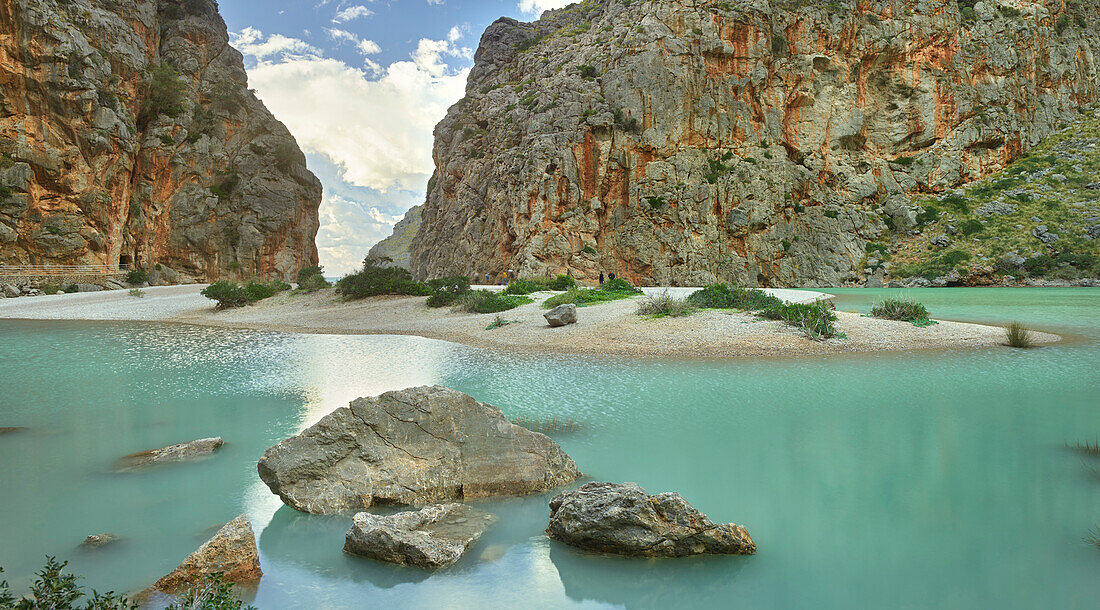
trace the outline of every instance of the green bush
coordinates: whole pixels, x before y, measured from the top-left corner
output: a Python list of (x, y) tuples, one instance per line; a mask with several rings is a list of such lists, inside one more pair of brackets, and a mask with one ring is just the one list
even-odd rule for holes
[(576, 281), (571, 275), (562, 274), (557, 276), (548, 283), (548, 289), (557, 291), (562, 290), (567, 290), (576, 286)]
[(383, 266), (383, 263), (392, 262), (389, 258), (376, 259), (366, 258), (362, 269), (339, 280), (336, 285), (336, 292), (350, 299), (355, 299), (381, 295), (396, 295), (429, 296), (433, 291), (428, 285), (414, 281), (409, 271), (403, 268), (394, 266)]
[(779, 320), (802, 331), (809, 338), (818, 341), (838, 336), (835, 324), (837, 317), (831, 306), (825, 301), (816, 301), (810, 304), (784, 303), (766, 308), (758, 314), (765, 319)]
[(148, 280), (148, 274), (144, 269), (138, 268), (134, 268), (129, 271), (126, 277), (127, 283), (135, 285), (146, 283)]
[(970, 236), (985, 230), (985, 226), (978, 219), (971, 219), (962, 223), (959, 228), (963, 235)]
[(331, 283), (326, 280), (322, 275), (318, 273), (311, 276), (301, 283), (299, 283), (299, 290), (312, 293), (324, 289), (331, 287)]
[(971, 258), (970, 253), (959, 250), (952, 250), (931, 259), (920, 263), (898, 264), (891, 268), (890, 273), (892, 277), (906, 277), (919, 276), (930, 280), (948, 274), (961, 264)]
[(469, 291), (456, 300), (454, 307), (454, 311), (462, 311), (470, 313), (496, 313), (512, 309), (534, 301), (530, 298), (522, 295), (508, 295), (488, 290)]
[(429, 280), (428, 285), (433, 292), (427, 301), (428, 307), (436, 308), (454, 304), (461, 298), (470, 291), (470, 279), (466, 276), (453, 276)]
[(732, 287), (724, 283), (717, 283), (699, 290), (687, 297), (695, 306), (703, 308), (728, 309), (736, 309), (754, 311), (781, 304), (781, 300), (755, 288)]
[(73, 283), (68, 285), (64, 289), (64, 293), (75, 293), (79, 292), (79, 288), (77, 284)]
[(1033, 347), (1035, 344), (1034, 339), (1029, 329), (1019, 322), (1011, 322), (1005, 326), (1006, 344), (1011, 347), (1025, 349)]
[(1054, 258), (1046, 254), (1042, 254), (1026, 260), (1023, 266), (1026, 271), (1031, 275), (1036, 276), (1042, 276), (1047, 274), (1053, 270), (1056, 266), (1056, 262)]
[(630, 298), (642, 293), (626, 280), (616, 279), (604, 282), (599, 288), (587, 289), (573, 287), (562, 293), (545, 300), (542, 305), (545, 308), (552, 308), (562, 304), (572, 303), (581, 306)]
[(429, 296), (426, 302), (427, 306), (433, 308), (437, 308), (452, 305), (464, 296), (462, 293), (456, 293), (444, 291), (436, 292)]
[(606, 292), (612, 292), (617, 291), (628, 292), (632, 294), (640, 294), (643, 292), (637, 288), (629, 281), (621, 278), (617, 278), (613, 279), (610, 279), (600, 284), (599, 289)]
[(911, 299), (890, 298), (874, 305), (871, 310), (871, 315), (877, 318), (912, 322), (916, 323), (929, 319), (929, 313), (923, 304)]
[(234, 307), (241, 307), (269, 297), (291, 288), (290, 284), (278, 279), (267, 282), (252, 280), (243, 286), (235, 281), (221, 280), (216, 282), (203, 289), (200, 294), (217, 302), (217, 309), (224, 309)]
[(44, 284), (41, 289), (45, 294), (50, 295), (54, 295), (61, 291), (61, 287), (55, 284)]
[(308, 266), (300, 269), (297, 273), (296, 280), (299, 285), (303, 284), (315, 275), (323, 275), (323, 266)]

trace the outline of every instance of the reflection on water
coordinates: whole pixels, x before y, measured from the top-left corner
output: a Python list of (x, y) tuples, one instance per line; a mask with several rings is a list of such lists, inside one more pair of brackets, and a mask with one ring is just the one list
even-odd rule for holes
[[(138, 590), (169, 571), (219, 525), (245, 511), (257, 530), (264, 576), (254, 602), (261, 608), (561, 606), (851, 608), (1092, 607), (1100, 591), (1100, 555), (1081, 540), (1100, 519), (1100, 486), (1063, 443), (1100, 434), (1100, 290), (941, 290), (916, 296), (942, 317), (996, 321), (1013, 319), (1079, 334), (1081, 342), (1028, 351), (996, 349), (718, 362), (632, 361), (616, 358), (503, 356), (416, 337), (297, 335), (168, 325), (5, 321), (0, 324), (0, 426), (26, 426), (28, 430), (0, 436), (0, 564), (16, 590), (25, 590), (46, 553), (68, 559), (98, 589)], [(590, 478), (638, 482), (653, 493), (674, 489), (715, 520), (746, 524), (761, 552), (755, 556), (632, 561), (581, 552), (545, 539), (549, 494), (478, 503), (501, 519), (458, 564), (432, 574), (343, 554), (348, 517), (304, 515), (288, 509), (257, 479), (255, 462), (264, 449), (358, 397), (430, 382), (454, 387), (502, 408), (509, 417), (575, 419), (582, 427), (557, 439)], [(208, 460), (122, 475), (110, 468), (125, 453), (217, 434), (227, 444)], [(890, 291), (840, 291), (841, 308), (863, 310)], [(101, 532), (120, 533), (124, 542), (93, 552), (75, 550), (86, 535)]]

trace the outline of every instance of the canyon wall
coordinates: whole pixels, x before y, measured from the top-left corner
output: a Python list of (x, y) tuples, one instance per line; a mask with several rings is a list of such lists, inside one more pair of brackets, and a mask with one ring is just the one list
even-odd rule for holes
[(249, 90), (241, 54), (230, 46), (226, 27), (213, 0), (0, 0), (0, 264), (132, 264), (146, 268), (161, 281), (212, 280), (225, 277), (292, 277), (299, 267), (317, 263), (316, 235), (321, 188), (290, 133)]
[(676, 0), (589, 0), (545, 14), (534, 24), (498, 19), (483, 35), (463, 100), (451, 108), (435, 131), (435, 173), (411, 249), (411, 268), (418, 277), (494, 273), (513, 268), (521, 275), (571, 274), (590, 281), (606, 270), (642, 284), (700, 285), (716, 281), (769, 286), (818, 286), (862, 283), (866, 243), (893, 234), (904, 235), (916, 225), (915, 195), (945, 192), (998, 170), (1075, 117), (1079, 107), (1098, 98), (1096, 3), (915, 0), (799, 2)]

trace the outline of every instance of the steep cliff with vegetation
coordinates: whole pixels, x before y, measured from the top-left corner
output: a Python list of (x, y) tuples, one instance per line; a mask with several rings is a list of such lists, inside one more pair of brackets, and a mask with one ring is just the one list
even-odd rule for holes
[(248, 89), (242, 56), (229, 45), (226, 27), (213, 0), (0, 0), (0, 264), (137, 264), (164, 281), (258, 275), (291, 278), (298, 268), (317, 263), (316, 236), (321, 187), (289, 132)]
[(1098, 98), (1096, 2), (931, 0), (832, 1), (587, 0), (526, 23), (501, 18), (484, 32), (464, 97), (437, 127), (434, 153), (436, 172), (412, 246), (411, 265), (418, 278), (515, 270), (520, 274), (544, 276), (566, 273), (589, 280), (608, 270), (641, 284), (703, 285), (719, 280), (748, 285), (793, 286), (860, 284), (882, 272), (868, 264), (868, 247), (900, 250), (928, 225), (923, 202), (999, 171), (1079, 116), (1080, 108)]

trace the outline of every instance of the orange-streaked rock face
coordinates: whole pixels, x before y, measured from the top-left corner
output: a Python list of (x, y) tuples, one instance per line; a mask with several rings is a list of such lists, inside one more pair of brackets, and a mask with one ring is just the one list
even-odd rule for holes
[(981, 1), (964, 17), (953, 0), (814, 3), (725, 2), (674, 0), (588, 1), (545, 15), (532, 25), (503, 18), (487, 28), (464, 97), (435, 129), (436, 184), (428, 196), (411, 253), (411, 268), (418, 277), (496, 274), (511, 268), (524, 275), (570, 274), (590, 281), (606, 270), (643, 284), (697, 285), (717, 281), (776, 286), (838, 285), (862, 282), (865, 244), (891, 230), (907, 232), (915, 223), (911, 194), (947, 191), (999, 169), (1073, 117), (1081, 105), (1098, 98), (1094, 51), (1099, 42), (1094, 8), (1067, 8), (1060, 2), (1021, 2), (1011, 11)]
[[(224, 277), (270, 276), (291, 277), (300, 267), (317, 263), (316, 236), (321, 188), (289, 132), (248, 89), (241, 55), (229, 45), (225, 25), (210, 0), (119, 0), (106, 4), (89, 0), (0, 0), (0, 184), (0, 264), (138, 264), (163, 281), (212, 280)], [(161, 97), (153, 75), (159, 70), (177, 94)]]

